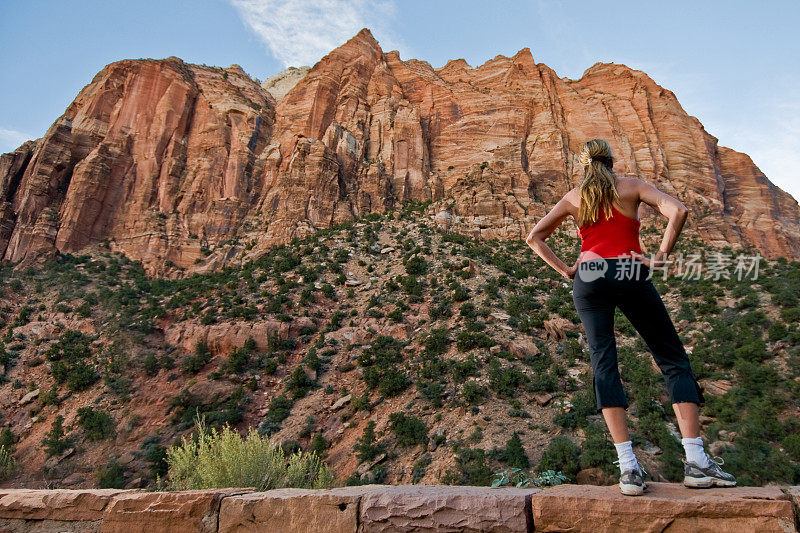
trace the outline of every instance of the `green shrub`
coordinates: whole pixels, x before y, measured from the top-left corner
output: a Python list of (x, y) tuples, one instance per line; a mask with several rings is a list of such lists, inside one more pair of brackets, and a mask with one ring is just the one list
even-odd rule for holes
[(422, 420), (415, 416), (407, 416), (402, 412), (391, 413), (389, 417), (392, 431), (397, 435), (397, 443), (402, 446), (410, 446), (418, 444), (426, 444), (428, 431), (427, 427)]
[(295, 400), (304, 397), (309, 390), (316, 386), (316, 382), (309, 377), (301, 366), (297, 366), (294, 371), (290, 375), (286, 384), (286, 391), (292, 393), (292, 399)]
[(488, 368), (489, 386), (500, 395), (507, 396), (514, 396), (519, 386), (529, 380), (522, 372), (511, 366), (503, 368), (498, 359), (494, 358), (489, 363)]
[(168, 471), (168, 464), (166, 460), (167, 454), (167, 450), (164, 446), (160, 445), (156, 442), (151, 442), (143, 445), (144, 451), (143, 457), (149, 464), (149, 468), (152, 475), (157, 478), (165, 476)]
[(469, 406), (481, 404), (488, 393), (488, 389), (477, 382), (473, 380), (465, 382), (461, 389), (461, 396)]
[(310, 443), (309, 451), (316, 454), (319, 458), (324, 458), (327, 452), (328, 443), (323, 436), (321, 432), (316, 432), (313, 436)]
[(563, 472), (564, 475), (573, 480), (580, 469), (580, 461), (581, 451), (579, 447), (568, 438), (564, 436), (558, 436), (553, 439), (543, 454), (538, 467), (538, 472), (544, 472), (550, 470)]
[(524, 469), (528, 468), (530, 465), (529, 459), (525, 451), (520, 438), (517, 432), (514, 432), (511, 438), (507, 442), (502, 454), (502, 458), (510, 467)]
[(370, 420), (366, 426), (363, 435), (358, 440), (354, 446), (354, 450), (360, 463), (372, 460), (384, 451), (383, 445), (376, 444), (377, 438), (375, 431), (376, 424), (375, 421)]
[(425, 476), (427, 467), (432, 463), (432, 458), (431, 454), (426, 452), (413, 464), (412, 473), (412, 483), (416, 484)]
[(157, 375), (160, 367), (158, 360), (155, 354), (149, 351), (146, 355), (143, 361), (143, 366), (145, 373), (149, 376), (153, 376)]
[(89, 388), (100, 379), (100, 375), (94, 370), (94, 368), (83, 362), (78, 362), (69, 370), (66, 381), (67, 388), (72, 391), (82, 391)]
[(207, 398), (192, 394), (186, 388), (170, 400), (168, 412), (172, 412), (171, 422), (178, 425), (179, 430), (191, 427), (193, 419), (200, 413), (204, 414), (207, 421), (213, 426), (219, 426), (226, 423), (235, 424), (242, 420), (244, 404), (246, 400), (243, 386), (239, 385), (228, 397), (217, 397)]
[(115, 459), (112, 459), (104, 466), (98, 469), (96, 473), (99, 488), (103, 489), (108, 488), (115, 488), (119, 489), (124, 488), (125, 484), (124, 474), (125, 472), (125, 467)]
[(196, 374), (200, 372), (211, 359), (212, 355), (208, 346), (206, 343), (198, 341), (195, 346), (195, 354), (186, 357), (182, 362), (182, 367), (185, 372), (192, 374)]
[(77, 412), (78, 420), (79, 425), (85, 430), (86, 438), (90, 441), (96, 441), (105, 439), (114, 435), (115, 429), (115, 423), (113, 417), (105, 411), (101, 410), (94, 410), (91, 406), (79, 408)]
[(272, 400), (268, 406), (268, 409), (263, 421), (259, 424), (258, 429), (260, 434), (271, 435), (279, 430), (282, 422), (289, 416), (293, 401), (285, 396), (283, 393)]
[(168, 475), (168, 490), (191, 490), (233, 487), (254, 487), (259, 491), (288, 487), (305, 488), (329, 488), (333, 481), (333, 473), (314, 453), (307, 454), (300, 452), (294, 453), (287, 459), (282, 448), (257, 432), (251, 431), (244, 437), (226, 425), (219, 432), (215, 428), (207, 429), (203, 420), (198, 417), (195, 421), (196, 435), (190, 439), (182, 437), (181, 442), (167, 451)]
[(45, 354), (47, 360), (51, 362), (51, 372), (57, 384), (66, 383), (68, 388), (73, 391), (85, 390), (95, 383), (100, 377), (91, 365), (85, 363), (93, 356), (90, 347), (91, 339), (82, 333), (72, 330), (67, 330), (60, 337), (58, 341), (49, 347)]
[(264, 366), (264, 370), (265, 374), (270, 375), (274, 374), (277, 370), (278, 366), (278, 362), (273, 358), (265, 359)]
[(11, 450), (16, 442), (16, 438), (10, 428), (4, 427), (0, 433), (0, 446), (4, 446), (7, 450)]
[(441, 481), (446, 484), (452, 485), (456, 484), (461, 485), (488, 486), (492, 483), (492, 472), (487, 463), (484, 449), (460, 448), (457, 450), (456, 461), (457, 471), (449, 470), (443, 476)]
[(401, 351), (404, 345), (400, 341), (388, 336), (380, 336), (366, 349), (359, 355), (358, 360), (359, 365), (364, 367), (363, 378), (367, 386), (371, 390), (378, 389), (384, 396), (394, 396), (405, 390), (411, 383), (402, 366), (403, 360)]
[(426, 272), (428, 267), (427, 263), (423, 257), (418, 255), (414, 255), (409, 259), (406, 262), (405, 266), (407, 274), (414, 276), (421, 275)]
[(453, 380), (457, 383), (463, 383), (469, 377), (478, 376), (479, 363), (478, 359), (471, 353), (464, 361), (452, 361), (450, 370)]
[(73, 441), (72, 437), (67, 437), (63, 425), (64, 417), (61, 415), (57, 415), (54, 420), (51, 429), (41, 441), (48, 456), (58, 455), (62, 453), (72, 445)]
[(595, 424), (589, 424), (585, 429), (586, 436), (581, 448), (580, 462), (581, 468), (587, 468), (598, 467), (608, 474), (612, 474), (615, 469), (613, 462), (616, 460), (616, 454), (613, 447), (608, 439), (604, 430)]
[(9, 448), (4, 445), (0, 445), (0, 480), (5, 480), (11, 477), (17, 470), (17, 464)]

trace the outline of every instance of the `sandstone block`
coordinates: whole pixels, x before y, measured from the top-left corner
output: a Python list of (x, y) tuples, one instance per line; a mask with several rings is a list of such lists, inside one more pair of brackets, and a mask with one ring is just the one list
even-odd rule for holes
[(104, 511), (113, 496), (136, 492), (116, 489), (98, 489), (82, 490), (60, 489), (45, 490), (25, 489), (2, 489), (0, 493), (0, 518), (5, 519), (78, 521), (91, 521), (101, 519)]
[(364, 492), (360, 507), (360, 519), (364, 533), (409, 531), (466, 532), (525, 532), (530, 530), (529, 513), (531, 497), (541, 489), (498, 488), (492, 489), (484, 487), (456, 486), (419, 486), (386, 486), (378, 490)]
[(267, 532), (276, 533), (352, 533), (357, 531), (358, 523), (358, 503), (364, 490), (361, 486), (340, 489), (322, 490), (298, 489), (280, 489), (224, 498), (222, 502), (219, 518), (219, 533)]
[(132, 533), (136, 532), (151, 533), (177, 533), (216, 532), (220, 506), (220, 502), (227, 496), (242, 494), (253, 489), (239, 488), (171, 492), (126, 492), (111, 500), (104, 512), (101, 531), (105, 533)]
[(635, 498), (622, 495), (616, 486), (563, 485), (542, 491), (532, 497), (532, 513), (536, 531), (590, 531), (594, 533), (624, 531), (660, 532), (667, 530), (677, 532), (695, 532), (743, 531), (780, 532), (795, 531), (795, 519), (790, 498), (777, 487), (746, 487), (703, 489), (688, 489), (679, 484), (659, 483), (648, 483), (649, 489), (644, 495)]

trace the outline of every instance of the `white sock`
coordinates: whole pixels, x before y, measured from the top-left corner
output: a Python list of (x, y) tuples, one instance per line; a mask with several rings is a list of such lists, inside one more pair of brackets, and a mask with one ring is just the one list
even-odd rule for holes
[(632, 448), (632, 444), (631, 440), (620, 443), (615, 443), (614, 445), (618, 454), (620, 470), (623, 472), (627, 470), (638, 469), (638, 462)]
[(702, 437), (697, 437), (695, 438), (682, 438), (682, 444), (684, 448), (687, 462), (693, 462), (703, 469), (709, 466), (709, 460), (704, 450)]

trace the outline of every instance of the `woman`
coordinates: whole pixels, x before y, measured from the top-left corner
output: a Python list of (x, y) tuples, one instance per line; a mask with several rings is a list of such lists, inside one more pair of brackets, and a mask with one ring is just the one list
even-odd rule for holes
[[(614, 442), (619, 458), (621, 492), (627, 495), (641, 495), (646, 488), (642, 472), (631, 446), (626, 419), (627, 402), (618, 371), (614, 327), (614, 310), (618, 306), (647, 344), (664, 376), (683, 439), (682, 443), (686, 453), (684, 484), (689, 487), (736, 486), (735, 477), (720, 470), (721, 458), (711, 459), (705, 452), (699, 430), (698, 408), (703, 399), (685, 351), (666, 309), (649, 276), (650, 268), (662, 266), (675, 244), (686, 219), (688, 210), (682, 203), (645, 182), (632, 177), (617, 177), (613, 171), (613, 157), (608, 143), (600, 138), (586, 142), (580, 151), (580, 160), (584, 167), (584, 177), (579, 187), (572, 189), (535, 226), (525, 241), (542, 259), (566, 278), (573, 279), (573, 300), (585, 331), (590, 353), (597, 406), (602, 413)], [(639, 242), (638, 206), (641, 202), (651, 205), (669, 219), (659, 250), (651, 259), (644, 257)], [(576, 220), (582, 243), (581, 252), (575, 264), (570, 266), (557, 257), (544, 241), (570, 215)]]

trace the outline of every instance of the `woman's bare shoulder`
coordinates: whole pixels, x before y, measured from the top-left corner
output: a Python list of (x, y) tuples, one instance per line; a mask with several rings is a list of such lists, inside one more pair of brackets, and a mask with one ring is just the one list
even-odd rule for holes
[(629, 193), (638, 195), (640, 188), (648, 183), (634, 175), (626, 175), (624, 176), (617, 176), (617, 186), (618, 192), (622, 194)]
[(622, 182), (633, 185), (638, 184), (644, 182), (638, 176), (634, 175), (624, 175), (622, 176), (617, 176), (618, 182)]
[(571, 203), (575, 204), (579, 203), (580, 199), (580, 187), (576, 186), (570, 190), (564, 195), (563, 199)]

